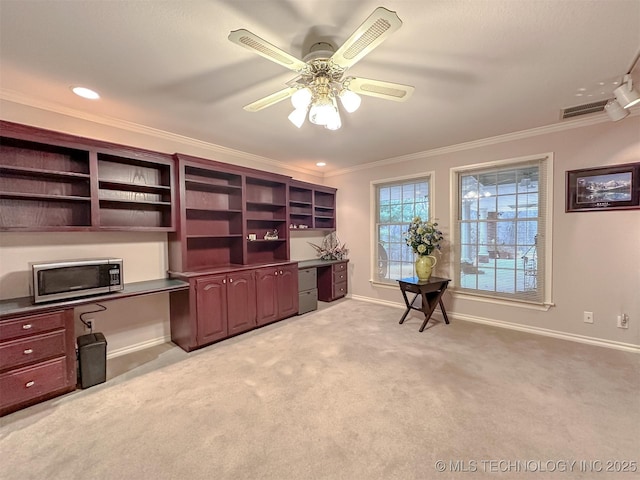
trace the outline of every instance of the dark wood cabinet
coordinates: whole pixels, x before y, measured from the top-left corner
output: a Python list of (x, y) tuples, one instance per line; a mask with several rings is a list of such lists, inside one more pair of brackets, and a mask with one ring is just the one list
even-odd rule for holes
[(332, 265), (318, 269), (318, 300), (326, 302), (330, 302), (345, 296), (348, 291), (347, 266), (348, 260), (333, 263)]
[(256, 325), (256, 289), (255, 276), (253, 271), (243, 271), (241, 272), (236, 272), (227, 275), (227, 311), (228, 333), (230, 336), (253, 329)]
[(298, 269), (296, 264), (282, 266), (261, 268), (256, 270), (257, 325), (264, 325), (294, 315), (298, 313)]
[(219, 275), (215, 276), (208, 276), (195, 279), (196, 287), (196, 329), (197, 333), (196, 337), (198, 345), (208, 344), (220, 339), (227, 337), (227, 306), (226, 283), (226, 275)]
[(73, 309), (66, 309), (41, 314), (9, 317), (0, 321), (0, 416), (24, 407), (74, 390), (76, 385), (75, 343), (73, 319)]
[(336, 200), (336, 189), (294, 180), (289, 182), (289, 227), (294, 231), (298, 229), (336, 230), (335, 202)]
[(0, 125), (0, 231), (48, 231), (111, 230), (171, 231), (175, 228), (174, 219), (173, 161), (170, 155), (101, 142), (2, 121)]
[[(190, 292), (178, 291), (170, 294), (171, 321), (171, 333), (172, 341), (187, 351), (195, 349), (246, 331), (256, 327), (256, 286), (254, 269), (237, 271), (223, 272), (217, 274), (193, 275), (181, 278), (190, 282)], [(173, 275), (180, 277), (179, 273)]]

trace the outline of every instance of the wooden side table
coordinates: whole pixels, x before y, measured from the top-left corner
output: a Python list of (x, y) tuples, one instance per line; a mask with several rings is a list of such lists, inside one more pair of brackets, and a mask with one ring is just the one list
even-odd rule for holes
[[(399, 285), (407, 308), (399, 323), (402, 324), (411, 310), (415, 310), (422, 311), (425, 317), (424, 321), (418, 331), (422, 332), (426, 326), (436, 306), (439, 304), (446, 324), (450, 323), (442, 300), (442, 296), (446, 289), (450, 280), (445, 278), (433, 277), (426, 281), (421, 281), (416, 277), (409, 277), (398, 280)], [(421, 296), (421, 308), (412, 306), (418, 296)], [(416, 293), (410, 303), (406, 292)]]

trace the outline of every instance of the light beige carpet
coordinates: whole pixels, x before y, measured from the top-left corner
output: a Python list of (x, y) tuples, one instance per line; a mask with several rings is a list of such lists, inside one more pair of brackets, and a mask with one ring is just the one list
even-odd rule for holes
[(640, 460), (640, 359), (634, 354), (452, 320), (451, 326), (437, 321), (420, 334), (421, 317), (415, 313), (402, 325), (397, 324), (403, 310), (349, 299), (324, 310), (289, 319), (188, 354), (174, 348), (135, 371), (109, 380), (104, 384), (55, 399), (0, 419), (0, 479), (305, 479), (560, 478), (635, 478), (598, 472), (598, 462)]

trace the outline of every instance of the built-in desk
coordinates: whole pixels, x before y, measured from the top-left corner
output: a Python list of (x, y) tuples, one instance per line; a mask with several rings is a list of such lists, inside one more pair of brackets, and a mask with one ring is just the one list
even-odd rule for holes
[(178, 279), (159, 279), (153, 280), (129, 283), (124, 285), (124, 289), (120, 291), (68, 300), (64, 300), (35, 304), (31, 296), (0, 300), (0, 322), (6, 317), (13, 317), (17, 315), (40, 313), (55, 310), (71, 308), (84, 305), (120, 299), (129, 297), (175, 291), (180, 290), (187, 290), (189, 287), (189, 283)]
[(0, 416), (74, 390), (77, 382), (74, 319), (74, 308), (82, 305), (116, 300), (130, 297), (189, 289), (189, 283), (178, 279), (160, 279), (126, 284), (121, 291), (69, 300), (65, 300), (34, 304), (32, 297), (24, 297), (0, 300)]
[(315, 268), (316, 272), (317, 300), (325, 302), (330, 302), (336, 300), (345, 296), (348, 292), (347, 269), (348, 260), (327, 260), (316, 259), (312, 260), (298, 261), (298, 269), (301, 271)]

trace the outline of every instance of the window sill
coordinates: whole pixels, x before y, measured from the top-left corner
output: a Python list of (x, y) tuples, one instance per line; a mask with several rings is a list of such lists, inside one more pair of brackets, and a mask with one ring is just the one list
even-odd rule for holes
[(464, 300), (468, 300), (494, 304), (540, 311), (547, 311), (556, 304), (553, 303), (541, 303), (543, 304), (518, 300), (511, 300), (486, 296), (481, 295), (477, 295), (456, 291), (455, 288), (450, 288), (449, 290), (454, 298), (459, 298)]
[(396, 289), (397, 291), (398, 287), (397, 281), (393, 281), (393, 283), (380, 282), (380, 281), (370, 279), (369, 281), (370, 283), (373, 287), (377, 287), (389, 289)]

